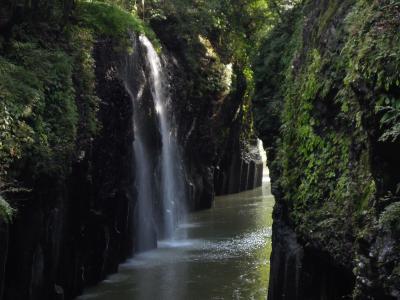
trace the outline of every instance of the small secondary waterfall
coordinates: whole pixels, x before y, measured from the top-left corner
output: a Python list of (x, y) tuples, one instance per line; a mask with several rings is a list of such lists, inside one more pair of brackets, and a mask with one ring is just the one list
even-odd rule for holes
[(164, 74), (161, 60), (150, 41), (144, 35), (140, 35), (139, 40), (146, 50), (146, 56), (149, 64), (151, 92), (152, 93), (162, 144), (161, 155), (159, 159), (160, 185), (160, 196), (162, 200), (163, 210), (163, 218), (164, 228), (163, 237), (168, 238), (174, 238), (174, 233), (180, 213), (184, 210), (185, 202), (184, 200), (185, 196), (184, 182), (182, 161), (177, 144), (176, 136), (176, 132), (172, 126), (173, 124), (172, 119), (173, 115), (169, 103), (170, 99), (169, 94), (167, 89), (168, 85)]

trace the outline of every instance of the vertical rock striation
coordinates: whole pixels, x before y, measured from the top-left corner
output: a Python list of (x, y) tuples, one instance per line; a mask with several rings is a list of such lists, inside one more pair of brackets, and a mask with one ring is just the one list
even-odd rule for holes
[[(147, 62), (143, 50), (135, 44), (126, 45), (128, 28), (143, 33), (145, 26), (118, 7), (99, 2), (76, 2), (70, 19), (66, 18), (60, 26), (57, 18), (70, 12), (64, 1), (53, 1), (51, 6), (42, 0), (33, 7), (27, 2), (23, 10), (16, 6), (17, 19), (12, 16), (8, 1), (1, 5), (8, 10), (0, 14), (0, 49), (5, 52), (0, 58), (0, 72), (8, 81), (2, 81), (0, 97), (8, 105), (0, 106), (0, 117), (7, 116), (9, 107), (17, 111), (11, 132), (15, 148), (5, 149), (10, 178), (29, 188), (5, 196), (17, 210), (11, 224), (0, 223), (0, 300), (39, 300), (72, 299), (82, 292), (85, 286), (95, 284), (118, 269), (118, 264), (136, 251), (154, 247), (163, 222), (160, 185), (151, 186), (154, 193), (148, 200), (154, 210), (148, 235), (148, 243), (140, 249), (138, 238), (137, 168), (133, 144), (135, 138), (133, 115), (140, 111), (138, 124), (147, 130), (143, 137), (149, 162), (149, 173), (156, 177), (162, 143), (151, 93)], [(161, 55), (168, 79), (176, 133), (183, 159), (188, 206), (190, 210), (210, 208), (216, 194), (234, 193), (261, 185), (262, 165), (252, 126), (248, 104), (243, 104), (247, 87), (243, 67), (223, 60), (207, 39), (193, 34), (192, 43), (175, 32), (173, 20), (166, 18), (153, 25), (163, 47)], [(132, 94), (141, 98), (140, 104), (132, 102)], [(4, 174), (0, 164), (0, 181)], [(46, 19), (50, 14), (54, 19)]]
[[(72, 165), (71, 174), (66, 178), (41, 178), (35, 183), (34, 192), (20, 201), (17, 214), (10, 229), (8, 255), (5, 274), (0, 276), (2, 285), (5, 281), (4, 299), (71, 299), (82, 292), (84, 286), (96, 283), (110, 273), (117, 271), (118, 264), (131, 255), (133, 244), (133, 213), (134, 203), (132, 167), (132, 104), (116, 71), (121, 58), (114, 52), (112, 41), (97, 42), (95, 47), (97, 92), (101, 100), (98, 116), (101, 127), (100, 133), (88, 147), (84, 148)], [(0, 265), (4, 265), (4, 259), (7, 249), (2, 242)], [(0, 238), (3, 242), (6, 237), (7, 229), (3, 223)]]
[(267, 147), (273, 192), (276, 199), (273, 230), (273, 250), (271, 261), (270, 299), (398, 299), (400, 295), (399, 258), (399, 174), (393, 171), (400, 165), (396, 154), (399, 148), (397, 123), (398, 118), (400, 54), (399, 34), (400, 6), (396, 1), (334, 1), (316, 0), (303, 2), (289, 11), (267, 37), (256, 65), (257, 95), (255, 102), (256, 125)]

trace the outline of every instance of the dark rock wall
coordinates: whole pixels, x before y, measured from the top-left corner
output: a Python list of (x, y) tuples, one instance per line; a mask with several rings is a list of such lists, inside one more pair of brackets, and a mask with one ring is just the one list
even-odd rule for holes
[(283, 219), (281, 213), (282, 208), (280, 204), (277, 204), (274, 209), (274, 213), (273, 236), (272, 235), (273, 246), (271, 257), (270, 282), (268, 293), (268, 299), (278, 299), (287, 300), (296, 299), (321, 300), (351, 299), (355, 283), (355, 279), (352, 270), (334, 261), (329, 254), (304, 243), (295, 232)]
[[(262, 160), (257, 143), (254, 145), (247, 145), (246, 149), (234, 148), (230, 148), (223, 158), (215, 173), (215, 187), (216, 195), (222, 195), (231, 194), (253, 189), (261, 186), (262, 182), (264, 163)], [(237, 143), (236, 147), (241, 147)]]
[[(3, 299), (23, 300), (34, 299), (71, 299), (82, 292), (84, 286), (96, 283), (110, 273), (117, 271), (118, 265), (132, 253), (134, 242), (132, 213), (134, 206), (134, 198), (132, 168), (132, 149), (131, 144), (133, 140), (132, 121), (132, 103), (115, 71), (120, 59), (113, 50), (111, 41), (104, 41), (96, 45), (94, 53), (96, 60), (97, 93), (101, 99), (101, 104), (98, 117), (101, 125), (99, 136), (84, 150), (73, 164), (71, 173), (66, 179), (52, 178), (42, 178), (37, 182), (32, 195), (19, 201), (18, 213), (10, 228), (8, 254), (5, 274), (0, 272), (1, 285), (5, 287)], [(2, 223), (0, 234), (1, 245), (0, 266), (4, 266), (4, 259), (7, 253), (7, 227)]]
[[(70, 175), (66, 178), (39, 178), (35, 184), (32, 194), (21, 195), (17, 214), (11, 226), (1, 225), (0, 284), (5, 287), (2, 299), (24, 300), (71, 299), (80, 294), (85, 286), (95, 284), (118, 270), (118, 264), (135, 252), (135, 223), (136, 207), (134, 183), (133, 139), (133, 105), (130, 93), (134, 96), (142, 89), (141, 103), (145, 106), (138, 108), (149, 113), (142, 115), (141, 125), (146, 128), (145, 141), (153, 159), (154, 174), (161, 145), (147, 74), (144, 51), (134, 37), (133, 41), (134, 53), (129, 56), (117, 54), (113, 40), (104, 39), (95, 43), (93, 55), (95, 60), (96, 92), (101, 101), (97, 117), (101, 130), (93, 141), (82, 147), (72, 164)], [(243, 146), (239, 141), (241, 127), (237, 126), (232, 129), (222, 152), (217, 151), (212, 130), (221, 130), (225, 122), (239, 124), (234, 118), (222, 122), (223, 112), (214, 121), (207, 115), (211, 112), (202, 111), (192, 99), (190, 104), (196, 108), (194, 119), (188, 119), (189, 109), (184, 103), (189, 99), (185, 89), (189, 81), (185, 74), (186, 70), (176, 57), (174, 51), (166, 51), (163, 57), (169, 72), (173, 105), (178, 113), (174, 124), (178, 129), (184, 155), (189, 209), (205, 209), (212, 205), (215, 194), (234, 193), (261, 185), (263, 164), (256, 145)], [(155, 197), (151, 200), (155, 209), (154, 247), (156, 243), (157, 226), (162, 226), (162, 213), (155, 185)], [(239, 101), (228, 110), (238, 110)], [(208, 109), (210, 104), (205, 101), (203, 109)]]
[[(130, 93), (135, 95), (142, 89), (143, 110), (148, 113), (142, 115), (141, 126), (146, 128), (146, 141), (155, 170), (161, 145), (149, 85), (144, 54), (137, 42), (133, 42), (133, 55), (121, 54), (122, 45), (106, 36), (102, 36), (95, 41), (92, 55), (95, 63), (96, 94), (100, 100), (96, 118), (100, 129), (93, 139), (79, 133), (76, 148), (78, 153), (74, 154), (71, 162), (66, 163), (70, 168), (67, 176), (40, 176), (34, 179), (29, 172), (22, 175), (21, 184), (26, 180), (32, 188), (32, 192), (18, 194), (12, 203), (18, 203), (17, 213), (11, 225), (0, 224), (0, 300), (41, 300), (72, 299), (81, 293), (85, 286), (96, 284), (108, 275), (118, 270), (118, 264), (135, 252), (135, 225), (137, 212), (136, 193), (134, 186), (134, 165), (132, 144), (134, 137), (132, 118), (134, 109)], [(208, 76), (216, 76), (213, 81), (221, 82), (224, 65), (216, 59), (207, 57), (204, 44), (195, 55), (198, 60), (206, 63), (198, 69), (192, 69), (185, 53), (185, 45), (179, 37), (170, 34), (169, 27), (162, 27), (157, 32), (165, 46), (163, 56), (169, 78), (172, 104), (175, 114), (174, 125), (177, 129), (185, 167), (188, 198), (187, 207), (192, 210), (210, 208), (215, 195), (240, 192), (261, 185), (263, 165), (254, 136), (246, 136), (244, 128), (249, 125), (245, 119), (242, 104), (246, 87), (243, 83), (243, 70), (236, 70), (238, 79), (231, 91), (226, 91), (221, 87), (210, 90)], [(162, 205), (157, 197), (158, 187), (154, 186), (156, 196), (152, 199), (155, 210), (155, 227), (162, 225)], [(85, 97), (79, 94), (75, 98), (80, 119), (85, 120)], [(154, 247), (156, 243), (157, 228), (154, 228)]]
[(220, 57), (209, 57), (206, 47), (198, 41), (198, 36), (184, 37), (178, 28), (177, 20), (167, 18), (166, 20), (154, 20), (152, 26), (164, 46), (165, 59), (171, 84), (171, 93), (180, 143), (185, 163), (187, 175), (187, 182), (190, 196), (188, 205), (189, 209), (201, 209), (210, 208), (216, 195), (235, 193), (256, 187), (261, 185), (263, 168), (258, 149), (255, 149), (256, 136), (246, 136), (247, 127), (251, 127), (251, 118), (247, 119), (242, 116), (246, 113), (243, 109), (244, 96), (247, 86), (241, 69), (233, 65), (233, 73), (236, 78), (228, 92), (219, 87), (212, 86), (211, 81), (222, 82), (223, 64)]
[(2, 298), (4, 286), (5, 278), (5, 268), (7, 259), (8, 251), (8, 241), (9, 237), (8, 228), (8, 224), (7, 224), (2, 221), (0, 221), (0, 246), (1, 244), (0, 251), (0, 299)]
[(287, 13), (265, 41), (256, 67), (257, 95), (255, 102), (256, 126), (267, 148), (273, 193), (275, 200), (269, 299), (400, 299), (399, 257), (399, 190), (398, 159), (399, 140), (391, 136), (396, 130), (393, 124), (384, 121), (389, 115), (397, 119), (397, 112), (385, 116), (384, 111), (394, 111), (400, 100), (398, 75), (399, 65), (399, 4), (391, 1), (337, 1), (315, 0), (303, 2)]
[[(135, 50), (120, 61), (118, 68), (118, 75), (124, 83), (125, 89), (130, 95), (134, 108), (138, 112), (135, 116), (131, 115), (133, 122), (141, 136), (142, 147), (147, 154), (149, 172), (154, 176), (150, 179), (152, 186), (152, 194), (148, 195), (148, 199), (153, 209), (153, 220), (149, 221), (151, 227), (152, 236), (148, 245), (145, 246), (134, 243), (135, 248), (134, 251), (141, 251), (156, 247), (158, 236), (163, 230), (163, 209), (160, 195), (159, 178), (159, 160), (162, 144), (154, 103), (151, 91), (151, 86), (149, 72), (149, 68), (146, 55), (146, 50), (140, 42), (138, 36), (131, 34), (131, 38), (132, 46)], [(140, 222), (138, 215), (139, 213), (138, 205), (135, 205), (133, 210), (134, 226), (135, 231), (139, 229), (138, 222)], [(137, 172), (134, 160), (131, 170), (134, 175)], [(139, 250), (138, 246), (145, 247)]]
[(209, 119), (210, 109), (212, 106), (211, 99), (205, 99), (196, 103), (197, 99), (193, 97), (192, 74), (189, 73), (183, 55), (179, 38), (169, 34), (169, 27), (161, 27), (156, 31), (159, 37), (165, 46), (164, 58), (168, 72), (169, 80), (171, 83), (171, 98), (175, 116), (174, 122), (178, 129), (178, 138), (183, 158), (186, 171), (186, 182), (188, 189), (188, 201), (187, 206), (190, 210), (205, 209), (210, 208), (214, 199), (214, 164), (215, 146), (210, 133), (212, 125)]

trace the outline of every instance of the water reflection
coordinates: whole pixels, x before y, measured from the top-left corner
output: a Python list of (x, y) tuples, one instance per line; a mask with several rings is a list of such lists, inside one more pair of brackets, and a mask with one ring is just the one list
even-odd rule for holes
[(218, 197), (213, 209), (190, 214), (186, 223), (181, 225), (178, 230), (177, 235), (186, 233), (186, 238), (179, 240), (160, 242), (158, 249), (140, 254), (133, 259), (122, 265), (118, 274), (114, 275), (96, 287), (87, 290), (86, 294), (78, 299), (111, 300), (131, 300), (135, 299), (146, 300), (227, 299), (266, 299), (268, 283), (269, 265), (269, 258), (271, 250), (270, 239), (271, 235), (273, 198), (270, 193), (269, 183), (267, 181), (262, 188), (234, 195)]

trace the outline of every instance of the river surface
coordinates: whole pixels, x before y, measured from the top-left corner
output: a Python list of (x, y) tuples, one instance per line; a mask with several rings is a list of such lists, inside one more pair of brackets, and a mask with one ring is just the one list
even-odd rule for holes
[(217, 197), (213, 209), (193, 213), (188, 216), (186, 223), (181, 225), (177, 233), (178, 239), (171, 241), (162, 241), (158, 243), (158, 249), (139, 254), (120, 267), (120, 272), (110, 277), (95, 287), (86, 290), (84, 295), (77, 299), (84, 300), (163, 300), (254, 299), (266, 299), (269, 274), (269, 260), (271, 249), (271, 241), (272, 211), (274, 200), (270, 192), (270, 184), (265, 180), (263, 187), (254, 190), (233, 195)]

